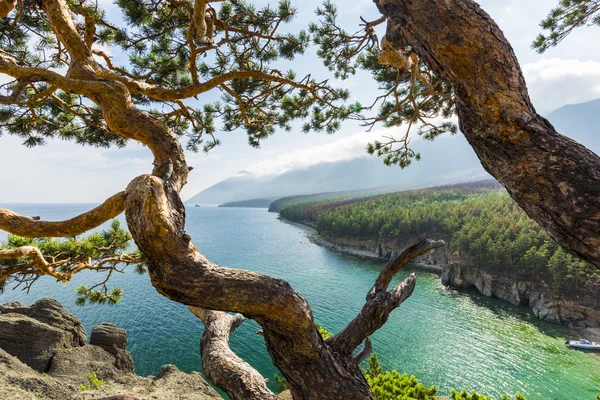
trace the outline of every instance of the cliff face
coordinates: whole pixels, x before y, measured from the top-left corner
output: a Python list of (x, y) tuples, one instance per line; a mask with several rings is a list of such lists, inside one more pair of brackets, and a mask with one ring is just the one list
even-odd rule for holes
[[(375, 239), (367, 239), (348, 237), (325, 237), (317, 235), (315, 230), (311, 230), (309, 233), (310, 240), (317, 244), (330, 249), (363, 257), (391, 260), (407, 248), (417, 243), (420, 238), (409, 241), (402, 241)], [(443, 265), (448, 264), (448, 251), (444, 248), (439, 248), (431, 251), (425, 255), (415, 259), (415, 263), (424, 269), (442, 273)], [(442, 239), (444, 238), (430, 237), (430, 239)]]
[(444, 284), (457, 288), (475, 288), (481, 293), (489, 297), (495, 297), (507, 301), (516, 306), (525, 307), (530, 307), (536, 317), (544, 321), (580, 328), (600, 326), (600, 310), (578, 304), (560, 298), (554, 295), (546, 289), (531, 282), (515, 280), (511, 278), (494, 275), (477, 268), (453, 264), (444, 266), (441, 279)]
[[(543, 321), (571, 326), (577, 328), (600, 327), (600, 310), (578, 304), (553, 295), (548, 289), (528, 281), (521, 281), (510, 277), (494, 275), (476, 267), (460, 265), (452, 260), (447, 248), (439, 248), (416, 260), (422, 268), (442, 273), (441, 279), (443, 284), (459, 289), (474, 288), (486, 296), (498, 298), (507, 301), (516, 306), (531, 308), (535, 316)], [(392, 259), (416, 241), (403, 242), (394, 240), (376, 239), (361, 239), (349, 237), (322, 237), (312, 231), (309, 235), (312, 241), (336, 251), (344, 252), (365, 257), (374, 257), (384, 259)]]
[[(28, 307), (18, 302), (7, 303), (0, 306), (0, 399), (23, 400), (35, 399), (78, 400), (88, 399), (173, 400), (209, 400), (221, 398), (199, 373), (185, 374), (172, 365), (163, 366), (155, 377), (141, 377), (134, 374), (133, 360), (127, 348), (126, 332), (112, 324), (102, 323), (92, 331), (90, 343), (86, 345), (87, 335), (80, 321), (67, 311), (55, 300), (45, 298)], [(89, 373), (96, 373), (98, 379), (106, 381), (101, 387), (83, 391), (80, 385), (92, 386), (88, 380)]]

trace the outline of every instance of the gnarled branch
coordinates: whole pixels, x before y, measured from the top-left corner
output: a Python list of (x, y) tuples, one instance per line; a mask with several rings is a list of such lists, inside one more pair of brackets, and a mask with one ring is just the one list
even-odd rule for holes
[(484, 168), (508, 189), (510, 194), (529, 216), (541, 225), (563, 247), (600, 268), (600, 162), (600, 157), (580, 144), (558, 133), (548, 121), (537, 113), (529, 98), (526, 83), (512, 48), (500, 29), (488, 14), (472, 0), (451, 1), (435, 0), (420, 2), (405, 0), (375, 0), (379, 10), (388, 17), (387, 39), (397, 48), (404, 48), (407, 43), (420, 59), (452, 86), (456, 97), (456, 106), (461, 130), (477, 154)]
[(327, 344), (335, 350), (345, 354), (351, 354), (356, 347), (385, 323), (389, 317), (390, 313), (406, 300), (413, 292), (416, 281), (415, 274), (411, 275), (390, 291), (387, 291), (389, 284), (396, 273), (404, 266), (417, 257), (431, 250), (445, 245), (444, 241), (434, 241), (425, 239), (408, 248), (388, 263), (383, 269), (372, 288), (367, 295), (365, 304), (357, 316), (340, 332), (327, 340)]
[(278, 397), (268, 389), (265, 379), (259, 372), (233, 352), (229, 346), (229, 338), (233, 331), (246, 319), (240, 314), (231, 315), (220, 311), (214, 311), (193, 307), (188, 307), (192, 313), (202, 320), (205, 327), (200, 346), (203, 369), (206, 376), (211, 382), (226, 392), (232, 400), (276, 400)]
[(97, 207), (85, 213), (65, 221), (42, 221), (20, 215), (12, 211), (4, 209), (0, 209), (0, 229), (19, 236), (32, 238), (51, 237), (66, 237), (75, 236), (88, 231), (117, 216), (123, 212), (125, 208), (125, 202), (126, 196), (125, 192), (119, 192), (108, 199), (103, 203)]
[[(53, 277), (60, 281), (66, 281), (68, 277), (64, 273), (57, 272), (53, 266), (45, 260), (41, 252), (37, 247), (31, 246), (22, 246), (15, 249), (0, 250), (0, 260), (12, 260), (26, 257), (31, 259), (33, 264), (38, 270), (40, 274), (48, 275)], [(0, 282), (4, 281), (8, 275), (4, 270), (0, 268)]]

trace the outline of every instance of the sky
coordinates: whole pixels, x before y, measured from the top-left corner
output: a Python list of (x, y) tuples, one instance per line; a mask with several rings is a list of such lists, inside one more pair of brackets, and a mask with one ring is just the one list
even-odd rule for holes
[[(124, 189), (134, 177), (152, 171), (152, 156), (144, 146), (133, 144), (123, 149), (101, 149), (79, 146), (68, 142), (54, 141), (43, 147), (25, 148), (19, 139), (5, 135), (0, 137), (0, 203), (75, 202), (97, 203)], [(596, 42), (600, 37), (600, 27), (579, 28), (558, 46), (541, 55), (532, 50), (530, 45), (540, 31), (539, 23), (556, 3), (556, 0), (481, 0), (480, 4), (497, 22), (512, 45), (522, 67), (533, 103), (540, 114), (545, 115), (564, 105), (584, 102), (600, 97), (600, 48)], [(378, 128), (368, 133), (355, 122), (348, 122), (334, 135), (319, 133), (303, 134), (298, 128), (290, 132), (282, 131), (263, 141), (260, 149), (251, 148), (243, 131), (216, 134), (223, 144), (208, 153), (187, 153), (187, 162), (194, 168), (182, 193), (184, 200), (204, 189), (241, 171), (248, 171), (255, 174), (273, 174), (310, 166), (321, 162), (345, 160), (365, 155), (365, 143), (395, 131)], [(359, 24), (361, 16), (368, 20), (375, 20), (379, 15), (371, 0), (334, 0), (340, 7), (340, 23), (350, 31)], [(374, 83), (366, 73), (360, 73), (343, 82), (331, 81), (334, 85), (350, 89), (352, 99), (365, 104), (377, 94)], [(292, 64), (299, 76), (310, 72), (313, 77), (324, 79), (332, 76), (316, 57), (312, 48), (307, 55), (296, 59)], [(306, 28), (309, 22), (315, 20), (314, 11), (321, 1), (307, 0), (291, 0), (300, 13), (288, 29), (292, 31)], [(101, 3), (109, 6), (111, 14), (117, 15), (117, 9), (107, 0)], [(217, 98), (210, 93), (199, 101), (212, 101)], [(277, 1), (255, 0), (256, 5), (263, 5)], [(0, 83), (7, 80), (0, 74)], [(284, 63), (280, 69), (286, 69), (289, 65)]]

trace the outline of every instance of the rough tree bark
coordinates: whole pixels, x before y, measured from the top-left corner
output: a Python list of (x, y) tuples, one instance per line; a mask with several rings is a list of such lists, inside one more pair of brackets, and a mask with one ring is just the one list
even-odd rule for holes
[(262, 375), (232, 351), (229, 346), (229, 336), (246, 319), (240, 314), (231, 315), (220, 311), (212, 311), (194, 307), (190, 307), (190, 311), (204, 322), (205, 329), (200, 344), (200, 351), (204, 372), (207, 378), (217, 386), (222, 388), (232, 400), (251, 400), (255, 399), (278, 400), (277, 396), (268, 389), (265, 379)]
[(580, 144), (558, 133), (546, 119), (537, 114), (530, 101), (526, 85), (514, 52), (496, 23), (473, 0), (374, 0), (381, 12), (388, 17), (387, 39), (398, 49), (408, 46), (427, 64), (453, 86), (456, 96), (456, 105), (461, 129), (478, 156), (484, 168), (504, 185), (511, 195), (530, 217), (537, 221), (562, 246), (600, 268), (600, 157)]
[[(413, 275), (388, 293), (389, 281), (395, 272), (411, 259), (444, 244), (440, 242), (423, 241), (411, 247), (382, 272), (382, 276), (367, 297), (365, 308), (347, 329), (325, 343), (316, 329), (311, 310), (305, 299), (285, 281), (253, 272), (227, 268), (216, 265), (200, 254), (185, 231), (185, 209), (178, 193), (186, 182), (189, 170), (178, 138), (164, 123), (134, 106), (130, 95), (142, 93), (151, 98), (185, 97), (201, 93), (232, 79), (254, 77), (276, 80), (283, 78), (254, 71), (240, 71), (220, 76), (203, 83), (193, 83), (186, 88), (173, 90), (157, 88), (147, 84), (118, 76), (99, 65), (94, 59), (89, 45), (77, 30), (65, 0), (41, 0), (41, 5), (56, 36), (70, 55), (70, 68), (65, 76), (44, 69), (22, 66), (5, 53), (0, 52), (0, 71), (20, 81), (45, 82), (67, 92), (85, 96), (101, 108), (105, 122), (113, 133), (146, 144), (154, 156), (153, 174), (136, 177), (128, 186), (125, 195), (118, 194), (97, 209), (67, 222), (37, 222), (6, 210), (0, 210), (0, 228), (22, 235), (68, 236), (84, 228), (89, 229), (111, 218), (124, 207), (128, 226), (136, 244), (145, 256), (151, 281), (157, 290), (168, 298), (199, 309), (235, 312), (255, 320), (261, 325), (269, 354), (288, 382), (294, 399), (341, 399), (354, 400), (373, 399), (370, 390), (352, 354), (356, 347), (384, 323), (392, 310), (398, 307), (412, 292), (415, 282)], [(232, 393), (254, 393), (249, 398), (271, 398), (257, 382), (257, 372), (252, 380), (236, 379), (234, 388), (230, 387), (230, 379), (219, 375), (233, 369), (216, 368), (211, 370), (214, 380)], [(210, 338), (225, 339), (232, 326), (225, 314), (215, 314), (211, 311), (205, 316)], [(237, 359), (229, 358), (229, 362), (240, 365)]]

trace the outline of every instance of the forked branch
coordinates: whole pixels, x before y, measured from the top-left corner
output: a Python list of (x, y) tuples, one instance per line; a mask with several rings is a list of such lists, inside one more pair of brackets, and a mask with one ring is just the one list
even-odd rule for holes
[(425, 239), (408, 248), (388, 263), (382, 270), (373, 287), (367, 295), (365, 304), (355, 319), (350, 322), (341, 332), (327, 340), (327, 344), (335, 350), (345, 354), (349, 354), (373, 333), (386, 323), (389, 317), (390, 313), (406, 300), (413, 292), (416, 281), (415, 275), (412, 274), (398, 285), (388, 292), (387, 289), (392, 279), (401, 268), (416, 258), (431, 250), (445, 245), (444, 241), (434, 241)]

